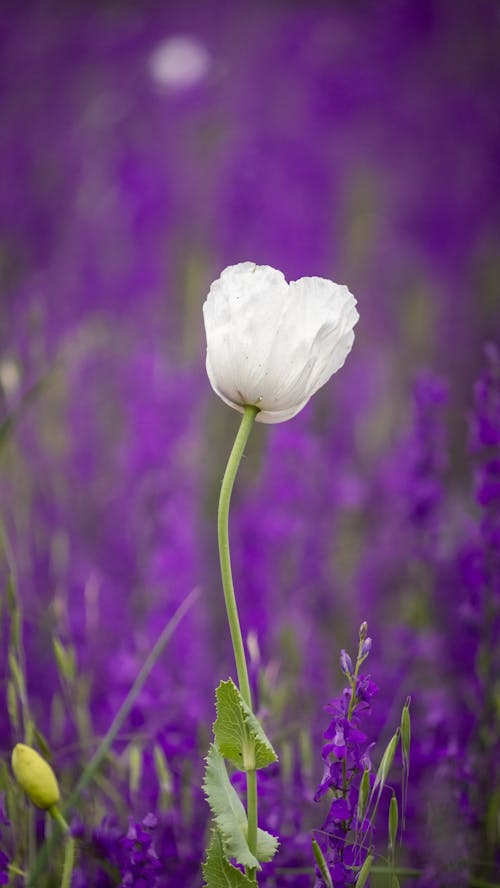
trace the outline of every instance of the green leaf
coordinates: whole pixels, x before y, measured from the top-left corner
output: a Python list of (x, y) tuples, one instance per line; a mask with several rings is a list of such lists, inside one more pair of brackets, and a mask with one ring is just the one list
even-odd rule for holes
[(366, 768), (361, 779), (359, 790), (357, 810), (357, 817), (360, 822), (363, 821), (367, 807), (370, 790), (370, 769)]
[(411, 698), (408, 698), (402, 710), (401, 721), (401, 739), (402, 755), (409, 768), (410, 747), (411, 741), (411, 729), (410, 708)]
[(14, 653), (12, 651), (9, 655), (9, 662), (12, 679), (19, 699), (24, 706), (27, 701), (26, 696), (26, 688), (24, 676), (21, 667), (16, 658)]
[(137, 743), (131, 742), (128, 748), (129, 776), (129, 790), (131, 795), (135, 795), (140, 788), (143, 768), (143, 752), (141, 746)]
[(20, 719), (17, 693), (16, 688), (12, 680), (9, 680), (7, 684), (7, 708), (10, 724), (17, 734), (20, 729)]
[(217, 719), (213, 726), (216, 742), (223, 756), (233, 763), (239, 770), (254, 770), (264, 768), (277, 760), (277, 756), (261, 725), (243, 699), (232, 679), (220, 683), (216, 691), (216, 699)]
[(324, 882), (327, 888), (333, 888), (333, 882), (328, 867), (321, 849), (319, 845), (315, 839), (312, 840), (312, 845), (314, 856)]
[(395, 850), (399, 819), (398, 804), (395, 794), (393, 793), (390, 804), (389, 811), (388, 825), (389, 853), (392, 860), (394, 863), (394, 858)]
[(365, 860), (363, 865), (357, 877), (355, 885), (356, 885), (356, 888), (363, 888), (365, 885), (369, 876), (373, 861), (373, 855), (369, 854)]
[(272, 859), (278, 847), (277, 839), (263, 830), (257, 829), (257, 847), (255, 857), (250, 851), (247, 840), (247, 819), (244, 807), (229, 779), (224, 760), (216, 745), (212, 744), (209, 750), (203, 788), (221, 836), (226, 858), (233, 858), (239, 863), (251, 869), (260, 869), (259, 860), (268, 861)]
[(398, 728), (388, 744), (383, 754), (376, 776), (372, 792), (373, 794), (379, 787), (379, 799), (380, 797), (380, 793), (387, 780), (394, 758), (400, 737), (400, 730)]
[(264, 862), (268, 862), (272, 860), (278, 848), (279, 843), (277, 838), (266, 831), (258, 828), (257, 833), (257, 842), (256, 855), (259, 861)]
[(173, 781), (171, 772), (165, 755), (162, 748), (159, 744), (155, 744), (153, 750), (154, 763), (160, 790), (160, 795), (158, 804), (161, 811), (165, 811), (172, 807)]
[(47, 760), (52, 761), (52, 752), (48, 742), (44, 734), (34, 725), (33, 729), (34, 733), (34, 738), (43, 755)]
[(238, 869), (228, 862), (224, 856), (222, 840), (218, 831), (214, 829), (211, 843), (207, 853), (207, 857), (202, 867), (205, 888), (245, 888), (245, 886), (252, 886), (255, 888), (256, 883), (250, 879)]
[(62, 643), (59, 638), (55, 637), (53, 639), (53, 649), (59, 673), (62, 679), (66, 681), (70, 684), (74, 682), (76, 674), (76, 667), (74, 650), (69, 646), (66, 648)]
[(402, 797), (402, 823), (403, 831), (405, 828), (406, 808), (408, 788), (410, 761), (411, 728), (410, 709), (411, 697), (408, 697), (402, 711), (401, 722), (401, 743), (403, 766)]
[(247, 819), (243, 805), (229, 779), (224, 760), (216, 745), (212, 744), (209, 749), (203, 787), (206, 794), (208, 803), (213, 814), (218, 828), (220, 832), (226, 857), (235, 859), (239, 863), (251, 869), (260, 868), (257, 858), (249, 851), (247, 840)]
[(376, 793), (377, 795), (374, 803), (374, 807), (371, 816), (372, 821), (374, 820), (383, 789), (386, 783), (394, 758), (396, 750), (400, 740), (400, 729), (398, 728), (388, 744), (383, 754), (375, 779), (370, 795), (369, 808), (372, 804)]

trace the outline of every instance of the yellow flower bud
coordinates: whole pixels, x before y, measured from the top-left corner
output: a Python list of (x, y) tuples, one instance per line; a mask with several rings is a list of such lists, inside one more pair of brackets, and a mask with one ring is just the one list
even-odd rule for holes
[(18, 743), (15, 747), (12, 754), (12, 768), (17, 781), (33, 803), (40, 808), (48, 809), (57, 804), (60, 798), (59, 788), (54, 772), (46, 760), (42, 758), (37, 751), (26, 745)]

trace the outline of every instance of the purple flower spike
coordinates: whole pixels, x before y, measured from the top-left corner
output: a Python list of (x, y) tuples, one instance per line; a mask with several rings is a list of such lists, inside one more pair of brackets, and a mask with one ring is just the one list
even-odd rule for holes
[[(379, 689), (369, 676), (359, 674), (359, 667), (371, 649), (372, 641), (366, 634), (368, 628), (366, 623), (360, 627), (360, 639), (357, 661), (354, 669), (350, 658), (345, 649), (341, 651), (340, 664), (349, 684), (338, 697), (329, 702), (324, 709), (333, 716), (324, 734), (327, 742), (323, 745), (322, 756), (325, 764), (323, 776), (314, 796), (316, 802), (331, 792), (331, 802), (318, 839), (334, 887), (353, 888), (372, 842), (374, 828), (373, 815), (365, 806), (360, 813), (359, 803), (361, 782), (365, 771), (372, 771), (370, 755), (373, 744), (363, 729), (371, 711), (371, 701)], [(315, 888), (324, 888), (325, 883), (317, 870)], [(369, 774), (369, 783), (372, 788), (375, 779), (374, 774)], [(364, 785), (366, 794), (366, 778)]]

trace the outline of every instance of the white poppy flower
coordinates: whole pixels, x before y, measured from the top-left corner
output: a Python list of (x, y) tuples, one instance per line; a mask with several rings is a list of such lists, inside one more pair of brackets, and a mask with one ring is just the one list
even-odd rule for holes
[(346, 287), (318, 277), (306, 277), (288, 284), (281, 272), (270, 267), (244, 262), (225, 269), (218, 280), (212, 284), (203, 308), (207, 342), (207, 372), (213, 389), (227, 404), (241, 412), (247, 404), (260, 408), (255, 420), (266, 423), (277, 423), (290, 419), (302, 409), (311, 397), (343, 364), (352, 347), (354, 337), (353, 328), (359, 318), (355, 299)]

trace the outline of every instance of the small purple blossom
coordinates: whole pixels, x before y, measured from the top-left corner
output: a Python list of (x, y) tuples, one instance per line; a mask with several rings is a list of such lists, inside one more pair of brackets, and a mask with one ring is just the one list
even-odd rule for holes
[(128, 832), (121, 840), (121, 846), (123, 857), (121, 870), (122, 880), (121, 884), (124, 888), (144, 886), (155, 886), (160, 868), (158, 857), (153, 846), (153, 834), (159, 820), (150, 812), (140, 823), (130, 820)]

